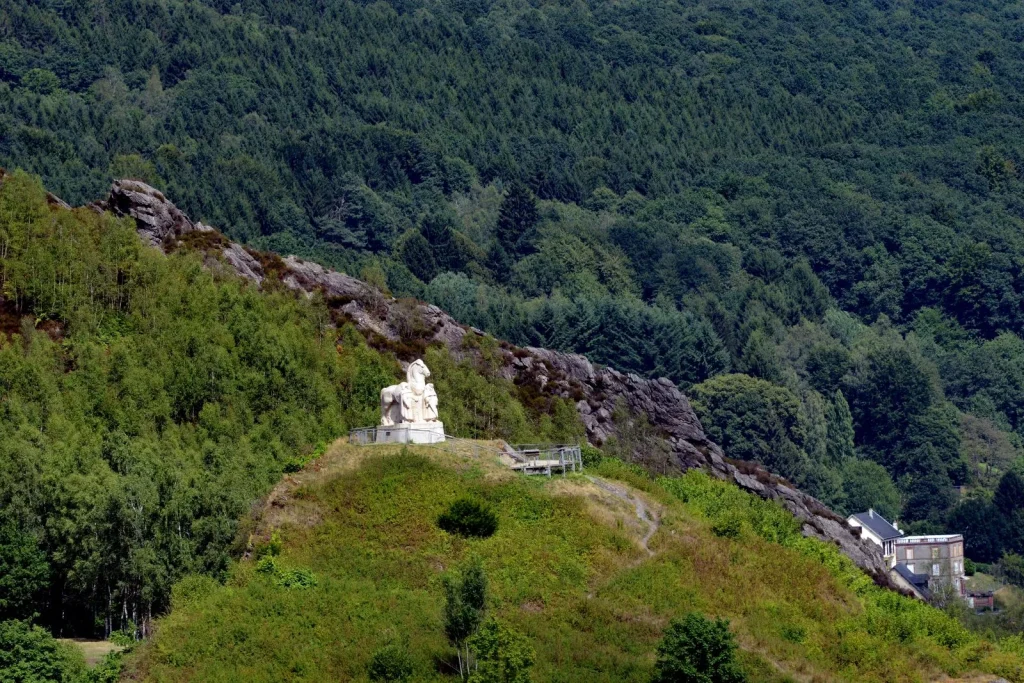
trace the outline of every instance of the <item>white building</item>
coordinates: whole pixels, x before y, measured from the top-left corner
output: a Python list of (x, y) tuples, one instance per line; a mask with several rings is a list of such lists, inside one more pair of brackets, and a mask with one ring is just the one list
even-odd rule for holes
[(851, 527), (860, 528), (862, 537), (871, 541), (882, 548), (883, 554), (890, 568), (895, 564), (896, 550), (896, 540), (902, 538), (903, 532), (899, 530), (895, 523), (891, 523), (871, 508), (866, 512), (852, 515), (846, 520)]

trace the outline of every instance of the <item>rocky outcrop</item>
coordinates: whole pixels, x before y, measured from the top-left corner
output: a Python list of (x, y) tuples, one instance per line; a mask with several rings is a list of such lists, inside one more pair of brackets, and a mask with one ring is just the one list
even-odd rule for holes
[(213, 229), (200, 223), (194, 223), (159, 191), (145, 183), (135, 180), (118, 180), (113, 183), (108, 200), (92, 205), (98, 209), (107, 210), (116, 215), (129, 216), (135, 219), (139, 235), (146, 242), (153, 246), (162, 247), (175, 242), (186, 234), (196, 231), (209, 232)]
[[(617, 432), (613, 414), (620, 401), (633, 413), (645, 415), (666, 441), (674, 464), (680, 469), (702, 468), (720, 479), (727, 480), (764, 498), (776, 500), (801, 520), (804, 534), (835, 544), (858, 565), (883, 585), (892, 586), (878, 547), (863, 539), (824, 504), (756, 465), (727, 460), (719, 446), (707, 437), (686, 396), (668, 378), (648, 379), (593, 364), (583, 356), (536, 348), (519, 348), (502, 343), (501, 375), (536, 394), (571, 399), (575, 404), (592, 443), (601, 444)], [(115, 181), (109, 199), (94, 206), (135, 219), (141, 238), (166, 251), (188, 245), (205, 251), (211, 264), (228, 268), (258, 285), (272, 274), (288, 287), (306, 294), (320, 293), (338, 317), (351, 321), (376, 344), (388, 345), (406, 360), (428, 343), (442, 343), (456, 355), (471, 356), (484, 332), (461, 324), (436, 306), (409, 300), (395, 300), (353, 277), (292, 256), (285, 258), (253, 251), (229, 241), (202, 223), (193, 223), (156, 189), (137, 181)], [(209, 233), (196, 240), (194, 233)]]

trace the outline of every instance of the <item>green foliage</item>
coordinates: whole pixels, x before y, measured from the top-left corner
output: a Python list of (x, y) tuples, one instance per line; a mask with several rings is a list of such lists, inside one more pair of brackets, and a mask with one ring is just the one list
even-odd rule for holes
[(899, 491), (884, 467), (870, 460), (850, 459), (843, 463), (841, 472), (844, 496), (843, 509), (849, 514), (863, 512), (873, 508), (887, 519), (893, 520), (898, 518), (901, 510), (901, 500)]
[[(524, 635), (534, 652), (533, 679), (640, 683), (650, 680), (663, 627), (675, 616), (697, 611), (729, 619), (739, 642), (749, 646), (736, 654), (749, 679), (779, 681), (802, 676), (861, 683), (884, 683), (961, 676), (966, 672), (1012, 671), (1023, 660), (968, 632), (947, 615), (931, 607), (881, 589), (836, 548), (802, 536), (799, 523), (781, 507), (700, 473), (655, 481), (640, 468), (609, 457), (592, 476), (611, 477), (618, 486), (641, 486), (628, 492), (658, 508), (660, 526), (649, 542), (656, 555), (650, 556), (637, 545), (645, 527), (636, 524), (632, 507), (600, 494), (586, 478), (547, 479), (511, 477), (498, 463), (423, 447), (368, 449), (345, 445), (332, 452), (318, 479), (310, 480), (286, 504), (282, 528), (282, 564), (309, 567), (324, 579), (314, 591), (284, 591), (256, 573), (251, 560), (234, 564), (227, 582), (199, 601), (171, 611), (131, 659), (138, 677), (171, 681), (249, 677), (255, 681), (279, 681), (300, 671), (312, 680), (350, 680), (366, 676), (373, 652), (399, 632), (414, 656), (414, 680), (449, 681), (458, 667), (445, 630), (445, 575), (458, 584), (462, 569), (478, 558), (487, 577), (486, 616)], [(465, 494), (488, 501), (500, 512), (503, 532), (483, 541), (467, 541), (439, 530), (432, 521), (450, 500)], [(716, 537), (709, 528), (720, 514), (740, 518), (742, 534), (734, 539)], [(308, 511), (317, 511), (314, 527), (301, 522)]]
[(22, 530), (12, 517), (0, 522), (0, 620), (25, 617), (31, 614), (34, 601), (39, 593), (48, 583), (49, 567), (45, 554), (38, 546), (35, 538)]
[(479, 559), (471, 562), (456, 575), (445, 576), (443, 584), (445, 592), (444, 625), (445, 632), (450, 642), (457, 647), (463, 645), (480, 627), (486, 605), (487, 580)]
[(1009, 516), (1018, 510), (1024, 509), (1024, 478), (1014, 470), (1010, 470), (1001, 478), (994, 495), (993, 502), (998, 510), (1004, 515)]
[(498, 218), (495, 233), (499, 245), (507, 252), (511, 254), (520, 254), (529, 250), (529, 243), (532, 237), (532, 233), (540, 218), (537, 208), (536, 201), (531, 191), (521, 182), (513, 182), (499, 207)]
[(975, 561), (989, 563), (998, 561), (1007, 544), (1006, 521), (998, 509), (989, 501), (983, 498), (972, 497), (959, 502), (951, 511), (948, 521), (948, 527), (958, 529), (965, 536), (965, 554)]
[(585, 468), (598, 467), (604, 458), (604, 455), (600, 449), (593, 446), (588, 443), (585, 443), (580, 445), (582, 463)]
[(414, 275), (425, 282), (429, 282), (438, 272), (438, 266), (433, 254), (430, 244), (419, 231), (412, 231), (402, 239), (399, 248), (400, 260)]
[(826, 453), (828, 461), (833, 464), (841, 464), (849, 461), (855, 454), (855, 443), (853, 422), (849, 407), (841, 391), (837, 389), (831, 402), (827, 406), (825, 415), (827, 440), (826, 445)]
[(840, 628), (843, 634), (841, 648), (854, 648), (848, 655), (855, 660), (865, 656), (855, 641), (859, 632), (882, 638), (890, 642), (911, 642), (915, 640), (926, 640), (948, 650), (961, 652), (966, 657), (977, 641), (956, 618), (915, 600), (875, 586), (870, 578), (834, 547), (803, 537), (795, 520), (777, 503), (755, 498), (701, 472), (691, 472), (679, 478), (658, 480), (664, 487), (696, 509), (714, 525), (721, 524), (723, 520), (739, 518), (743, 527), (762, 539), (790, 548), (823, 564), (836, 579), (857, 594), (863, 603), (864, 613), (846, 617)]
[(458, 669), (461, 679), (466, 680), (470, 671), (470, 640), (478, 631), (482, 623), (486, 607), (488, 582), (479, 558), (474, 558), (457, 574), (446, 575), (443, 579), (445, 602), (443, 614), (444, 631), (450, 643), (456, 648), (458, 659)]
[(256, 568), (257, 573), (270, 576), (276, 576), (279, 571), (276, 558), (273, 556), (264, 556), (257, 561)]
[(414, 668), (407, 646), (397, 643), (391, 643), (375, 650), (371, 657), (370, 663), (367, 672), (370, 680), (385, 683), (401, 682), (408, 679), (412, 676)]
[(1006, 553), (1000, 559), (998, 565), (998, 573), (1008, 582), (1019, 587), (1024, 587), (1024, 557), (1015, 553)]
[(737, 374), (716, 377), (694, 386), (691, 391), (694, 407), (709, 435), (733, 458), (758, 462), (787, 477), (798, 479), (805, 468), (806, 455), (801, 449), (806, 434), (798, 420), (800, 404), (796, 396), (789, 390), (762, 379)]
[(216, 590), (219, 585), (217, 581), (210, 577), (202, 575), (189, 575), (182, 578), (172, 587), (171, 609), (184, 609), (205, 599)]
[(308, 569), (302, 568), (294, 568), (289, 570), (279, 571), (274, 581), (281, 587), (292, 589), (306, 589), (318, 586), (318, 580), (313, 572)]
[(76, 683), (85, 677), (85, 662), (81, 652), (74, 645), (58, 642), (46, 630), (23, 621), (10, 620), (0, 622), (0, 680), (22, 683)]
[(85, 678), (86, 683), (118, 683), (122, 678), (122, 671), (124, 667), (125, 657), (130, 653), (130, 649), (129, 650), (115, 651), (107, 653), (99, 663), (89, 670)]
[(615, 407), (612, 417), (615, 428), (615, 435), (609, 438), (604, 445), (605, 451), (610, 455), (624, 462), (641, 466), (650, 473), (665, 474), (670, 470), (670, 449), (655, 427), (651, 425), (646, 414), (632, 412), (626, 404), (624, 400), (620, 398)]
[(501, 438), (513, 442), (528, 440), (532, 431), (528, 414), (522, 404), (514, 399), (514, 387), (510, 382), (485, 375), (468, 362), (457, 362), (444, 350), (437, 348), (427, 349), (424, 359), (431, 369), (433, 381), (439, 396), (459, 396), (459, 401), (442, 401), (439, 406), (440, 418), (451, 433), (470, 438)]
[(319, 581), (311, 570), (304, 568), (296, 568), (286, 569), (281, 566), (274, 555), (265, 555), (256, 562), (256, 572), (271, 579), (275, 585), (290, 589), (306, 589), (316, 587)]
[(123, 647), (133, 645), (136, 641), (135, 635), (136, 629), (134, 625), (131, 625), (127, 628), (112, 632), (109, 637), (108, 640), (114, 644)]
[(655, 674), (652, 680), (658, 683), (738, 683), (747, 680), (735, 661), (736, 644), (735, 638), (729, 629), (728, 621), (721, 619), (709, 619), (698, 612), (691, 612), (681, 618), (675, 619), (670, 623), (658, 648)]
[(21, 79), (21, 85), (28, 90), (39, 95), (48, 95), (52, 94), (60, 88), (60, 81), (56, 74), (51, 71), (44, 69), (35, 68), (25, 72)]
[(477, 657), (477, 667), (469, 677), (470, 683), (528, 683), (532, 680), (530, 670), (535, 660), (535, 653), (526, 636), (492, 618), (487, 620), (469, 640), (469, 647)]
[(466, 498), (462, 498), (452, 503), (445, 512), (438, 517), (437, 523), (440, 528), (450, 533), (466, 537), (486, 538), (494, 534), (498, 526), (498, 519), (494, 512), (486, 505), (478, 501)]
[[(372, 274), (377, 285), (447, 307), (458, 319), (515, 343), (583, 353), (596, 362), (688, 387), (739, 370), (792, 391), (806, 416), (816, 414), (814, 391), (833, 404), (837, 388), (846, 396), (859, 454), (883, 465), (907, 502), (901, 516), (941, 527), (954, 501), (934, 494), (957, 484), (991, 489), (1012, 459), (1010, 433), (1024, 434), (1024, 331), (1019, 157), (1020, 17), (1005, 0), (980, 6), (960, 0), (907, 9), (885, 2), (822, 5), (802, 0), (727, 6), (661, 3), (641, 13), (630, 5), (516, 6), (410, 0), (388, 7), (372, 3), (166, 2), (148, 12), (113, 0), (102, 15), (53, 3), (10, 0), (0, 21), (0, 163), (43, 175), (49, 188), (75, 205), (98, 199), (114, 176), (143, 177), (190, 213), (255, 246), (299, 253), (351, 272)], [(5, 210), (21, 228), (0, 227), (0, 285), (20, 316), (30, 295), (33, 318), (55, 321), (71, 296), (126, 302), (141, 271), (73, 259), (74, 245), (28, 263), (7, 258), (32, 240), (39, 191), (16, 180), (28, 202)], [(848, 424), (839, 407), (828, 409), (828, 455), (820, 456), (818, 435), (776, 437), (780, 472), (835, 506), (843, 499), (838, 462), (851, 456)], [(463, 424), (483, 435), (522, 431), (514, 410), (500, 416), (480, 390)], [(201, 370), (168, 384), (182, 417), (193, 417), (212, 381)], [(74, 307), (101, 338), (134, 333), (128, 317)], [(340, 421), (349, 426), (372, 404), (343, 400)], [(34, 290), (9, 288), (28, 268), (42, 269)], [(221, 404), (226, 413), (246, 423), (250, 410)], [(520, 395), (531, 422), (545, 411)], [(294, 470), (308, 453), (289, 444)]]

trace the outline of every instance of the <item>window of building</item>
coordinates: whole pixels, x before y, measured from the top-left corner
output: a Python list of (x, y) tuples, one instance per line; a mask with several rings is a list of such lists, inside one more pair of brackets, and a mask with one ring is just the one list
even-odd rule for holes
[(931, 550), (931, 555), (932, 559), (938, 559), (940, 556), (940, 548), (938, 547), (932, 547)]
[(939, 576), (940, 572), (940, 565), (938, 564), (933, 564), (932, 567), (932, 575), (935, 576)]
[(906, 550), (906, 559), (910, 560), (915, 558), (914, 557), (914, 549), (911, 547), (907, 547)]

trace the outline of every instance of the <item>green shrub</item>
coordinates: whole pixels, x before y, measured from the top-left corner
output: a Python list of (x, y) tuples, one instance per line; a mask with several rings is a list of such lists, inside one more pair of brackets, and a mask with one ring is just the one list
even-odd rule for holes
[(536, 655), (528, 639), (521, 633), (491, 618), (481, 626), (480, 630), (468, 640), (470, 647), (477, 657), (477, 669), (469, 678), (470, 683), (527, 683), (531, 680), (530, 669), (534, 663)]
[(172, 587), (171, 604), (173, 609), (179, 609), (199, 603), (214, 592), (220, 585), (216, 580), (208, 576), (192, 574), (184, 577)]
[(673, 620), (667, 629), (658, 647), (654, 683), (738, 683), (746, 679), (735, 660), (736, 646), (734, 635), (730, 632), (728, 621), (721, 619), (709, 619), (698, 612), (691, 612), (682, 618)]
[(283, 543), (280, 537), (279, 532), (275, 530), (271, 535), (270, 539), (267, 543), (257, 546), (255, 554), (258, 560), (268, 556), (273, 557), (279, 556), (283, 547)]
[(977, 571), (977, 566), (975, 562), (969, 558), (965, 558), (964, 567), (965, 575), (969, 577), (975, 575)]
[(123, 647), (133, 645), (136, 641), (135, 635), (136, 631), (136, 628), (133, 623), (130, 627), (111, 632), (111, 633), (108, 639), (113, 644)]
[(787, 624), (782, 626), (781, 631), (781, 635), (784, 640), (794, 643), (802, 643), (806, 638), (807, 632), (805, 627)]
[(297, 568), (281, 572), (277, 575), (276, 580), (277, 585), (285, 588), (296, 589), (304, 589), (314, 587), (318, 585), (318, 581), (314, 573), (307, 569), (301, 568)]
[(0, 681), (33, 683), (47, 681), (70, 683), (80, 681), (85, 673), (85, 662), (81, 651), (76, 646), (58, 642), (48, 631), (24, 621), (11, 620), (0, 622)]
[(129, 648), (124, 650), (108, 652), (104, 657), (88, 674), (86, 679), (87, 683), (118, 683), (121, 679), (121, 675), (124, 663), (125, 655), (131, 651)]
[(440, 515), (437, 523), (442, 530), (465, 537), (474, 537), (485, 538), (494, 534), (497, 529), (498, 523), (497, 517), (489, 507), (471, 499), (464, 498), (456, 501), (449, 506), (448, 510)]
[(268, 575), (277, 575), (278, 570), (275, 558), (269, 555), (261, 558), (257, 561), (256, 568), (257, 573)]
[(712, 532), (719, 537), (735, 539), (741, 535), (742, 531), (742, 521), (739, 515), (735, 514), (728, 514), (722, 516), (714, 521), (711, 528)]
[(1002, 576), (1007, 582), (1019, 587), (1024, 587), (1024, 557), (1013, 553), (1005, 553), (1000, 560), (997, 566), (998, 574)]
[(582, 463), (585, 468), (590, 468), (599, 466), (604, 458), (604, 456), (601, 450), (587, 443), (581, 445), (581, 453)]
[(392, 643), (376, 650), (373, 654), (368, 669), (369, 678), (373, 681), (388, 682), (403, 681), (408, 679), (413, 674), (413, 664), (410, 654), (405, 646), (397, 643)]

